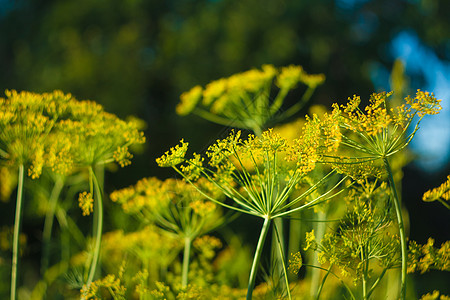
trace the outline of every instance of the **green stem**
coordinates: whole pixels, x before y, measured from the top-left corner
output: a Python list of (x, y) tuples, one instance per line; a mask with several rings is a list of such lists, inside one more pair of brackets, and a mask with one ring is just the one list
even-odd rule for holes
[[(316, 294), (315, 300), (319, 300), (321, 292), (322, 292), (325, 282), (327, 278), (331, 271), (332, 265), (331, 263), (327, 271), (327, 272), (322, 280), (322, 281), (320, 285)], [(320, 270), (321, 269), (317, 269), (318, 270)], [(315, 269), (316, 271), (316, 269), (314, 268)]]
[(368, 299), (368, 293), (367, 289), (368, 279), (368, 259), (366, 258), (365, 247), (364, 248), (361, 259), (363, 260), (364, 265), (363, 269), (362, 286), (363, 299), (366, 300)]
[(221, 125), (228, 126), (234, 126), (240, 128), (246, 128), (243, 123), (239, 121), (221, 117), (219, 116), (204, 110), (196, 108), (193, 112), (194, 113), (208, 121)]
[(100, 252), (102, 231), (103, 221), (103, 211), (102, 194), (99, 185), (98, 181), (92, 167), (89, 168), (90, 175), (93, 180), (97, 202), (96, 203), (97, 205), (95, 217), (95, 233), (94, 231), (95, 239), (95, 243), (93, 257), (90, 268), (87, 281), (86, 286), (89, 287), (93, 280), (95, 274), (99, 259)]
[(394, 200), (394, 204), (396, 213), (399, 230), (401, 246), (401, 288), (400, 299), (404, 300), (406, 293), (406, 285), (407, 263), (407, 248), (405, 232), (402, 214), (400, 200), (398, 196), (393, 177), (393, 174), (389, 163), (387, 158), (383, 158), (384, 164), (388, 173), (388, 178)]
[[(280, 251), (280, 244), (283, 249), (284, 249), (285, 242), (283, 236), (284, 238), (284, 228), (283, 219), (279, 218), (280, 219), (274, 219), (273, 223), (276, 230), (273, 230), (272, 234), (271, 255), (272, 262), (283, 261), (285, 256), (284, 251)], [(273, 266), (276, 266), (277, 272), (283, 272), (283, 267), (281, 264), (277, 263)]]
[(308, 88), (303, 95), (299, 102), (292, 106), (283, 113), (276, 119), (280, 121), (287, 119), (296, 113), (305, 106), (305, 104), (309, 101), (315, 90), (315, 88), (308, 87)]
[(290, 300), (292, 299), (291, 296), (289, 284), (288, 274), (287, 273), (286, 266), (284, 258), (284, 252), (282, 240), (280, 238), (280, 234), (279, 236), (277, 225), (276, 227), (276, 222), (274, 222), (274, 229), (278, 244), (278, 248), (282, 265), (282, 268), (285, 280), (286, 288), (288, 296), (288, 299)]
[(11, 283), (10, 300), (16, 300), (17, 273), (18, 255), (19, 245), (20, 223), (21, 212), (22, 208), (23, 189), (24, 173), (24, 168), (23, 164), (19, 166), (18, 181), (18, 185), (16, 205), (15, 219), (14, 223), (13, 246), (12, 266), (11, 277)]
[(335, 278), (339, 280), (342, 285), (347, 291), (351, 297), (351, 299), (355, 300), (356, 299), (351, 290), (345, 282), (338, 276), (333, 272), (331, 272), (332, 265), (327, 269), (318, 266), (306, 264), (302, 265), (305, 267), (310, 267), (319, 269), (325, 271), (327, 271), (327, 273), (332, 274)]
[(47, 210), (45, 219), (44, 223), (43, 236), (43, 252), (41, 262), (41, 275), (44, 275), (47, 269), (49, 264), (50, 248), (50, 243), (51, 237), (54, 218), (58, 199), (62, 189), (64, 185), (64, 182), (61, 176), (58, 176), (56, 180), (50, 196), (49, 203), (49, 207)]
[[(288, 249), (288, 253), (295, 253), (300, 251), (301, 238), (302, 234), (302, 229), (304, 225), (300, 219), (301, 217), (301, 212), (299, 212), (290, 218), (289, 219), (289, 230)], [(291, 281), (297, 279), (297, 275), (292, 273), (291, 272), (289, 276)]]
[[(311, 275), (310, 294), (312, 299), (317, 298), (319, 293), (320, 273), (320, 269), (313, 268)], [(326, 223), (322, 222), (314, 222), (313, 227), (315, 229), (315, 233), (317, 240), (321, 240), (324, 235), (326, 227)], [(326, 220), (326, 212), (319, 211), (318, 213), (314, 213), (313, 216), (314, 220)], [(318, 252), (314, 251), (312, 255), (314, 263), (319, 264), (318, 257)]]
[(385, 274), (388, 269), (389, 268), (384, 268), (382, 272), (378, 278), (372, 286), (368, 293), (367, 294), (367, 298), (369, 298), (381, 280)]
[(182, 277), (182, 287), (184, 288), (187, 286), (188, 282), (189, 263), (190, 259), (191, 239), (190, 237), (185, 237), (185, 241), (183, 258)]
[(246, 298), (247, 300), (251, 300), (252, 298), (252, 294), (255, 284), (257, 270), (259, 266), (259, 262), (261, 257), (262, 252), (264, 243), (266, 238), (271, 220), (269, 217), (265, 217), (264, 220), (257, 246), (252, 265), (249, 280), (247, 294)]

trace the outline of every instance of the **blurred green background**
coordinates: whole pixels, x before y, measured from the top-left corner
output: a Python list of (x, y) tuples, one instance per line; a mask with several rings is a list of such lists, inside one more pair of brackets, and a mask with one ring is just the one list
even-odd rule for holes
[[(158, 168), (154, 159), (183, 138), (191, 142), (193, 149), (201, 150), (227, 130), (193, 116), (179, 117), (174, 113), (180, 94), (197, 84), (204, 85), (210, 81), (265, 64), (283, 65), (300, 64), (310, 73), (324, 73), (328, 80), (314, 93), (313, 102), (328, 105), (336, 101), (341, 103), (354, 94), (367, 98), (374, 91), (391, 90), (390, 75), (396, 59), (403, 63), (409, 94), (419, 88), (432, 91), (443, 101), (443, 113), (432, 121), (423, 124), (413, 149), (422, 160), (406, 168), (403, 183), (403, 200), (410, 214), (410, 237), (423, 244), (430, 235), (439, 243), (449, 239), (448, 212), (436, 203), (423, 203), (420, 198), (424, 191), (440, 184), (449, 172), (450, 136), (450, 0), (318, 0), (314, 1), (234, 0), (70, 0), (62, 1), (0, 0), (0, 90), (11, 89), (45, 92), (57, 89), (72, 93), (76, 98), (95, 100), (120, 117), (135, 115), (147, 122), (146, 136), (148, 141), (145, 150), (135, 156), (132, 165), (113, 173), (106, 173), (106, 193), (133, 184), (142, 177), (155, 176), (162, 178), (175, 175), (171, 170)], [(447, 274), (431, 273), (423, 288), (424, 292), (432, 291), (435, 278), (450, 279)], [(2, 225), (12, 224), (11, 213), (13, 208), (2, 204)], [(28, 235), (39, 235), (38, 230), (29, 230)], [(297, 100), (293, 94), (287, 105)], [(306, 108), (297, 117), (307, 114)]]

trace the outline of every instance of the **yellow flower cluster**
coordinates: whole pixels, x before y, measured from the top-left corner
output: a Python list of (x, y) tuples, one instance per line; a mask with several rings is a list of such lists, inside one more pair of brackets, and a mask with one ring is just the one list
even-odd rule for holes
[(215, 249), (218, 249), (222, 247), (222, 242), (217, 238), (212, 236), (206, 235), (194, 239), (193, 246), (201, 252), (205, 257), (205, 258), (209, 259), (213, 258), (216, 253)]
[(384, 168), (373, 160), (365, 160), (361, 158), (355, 158), (342, 156), (338, 161), (331, 162), (332, 168), (341, 174), (345, 174), (357, 182), (362, 183), (365, 179), (373, 177), (378, 178), (382, 178), (385, 173)]
[(423, 201), (428, 202), (436, 201), (437, 200), (444, 204), (447, 208), (450, 208), (450, 204), (449, 206), (448, 202), (450, 199), (450, 175), (447, 175), (447, 180), (438, 187), (428, 191), (424, 193), (423, 197)]
[[(379, 133), (391, 123), (392, 119), (386, 106), (386, 99), (393, 94), (392, 92), (388, 93), (383, 92), (381, 93), (375, 93), (371, 95), (369, 105), (365, 107), (364, 111), (360, 110), (359, 107), (361, 100), (359, 96), (354, 95), (353, 98), (349, 98), (349, 101), (347, 105), (342, 105), (343, 115), (344, 119), (343, 124), (345, 128), (355, 132), (365, 132), (369, 135), (373, 136)], [(336, 105), (334, 109), (337, 109)]]
[(311, 230), (311, 232), (307, 232), (306, 234), (305, 243), (306, 244), (304, 248), (305, 252), (306, 251), (312, 247), (314, 247), (315, 243), (316, 243), (316, 239), (315, 235), (314, 230)]
[(122, 166), (129, 164), (131, 156), (127, 149), (132, 145), (145, 143), (145, 139), (136, 121), (122, 121), (114, 115), (104, 111), (102, 106), (92, 101), (78, 101), (70, 94), (65, 94), (60, 91), (49, 93), (40, 94), (28, 92), (20, 92), (14, 91), (6, 91), (6, 98), (0, 98), (0, 156), (7, 160), (10, 165), (19, 165), (23, 164), (29, 166), (28, 173), (33, 179), (39, 177), (45, 166), (58, 173), (69, 173), (76, 167), (107, 163), (115, 161)]
[(91, 213), (93, 212), (94, 200), (92, 194), (85, 191), (81, 193), (80, 193), (78, 198), (79, 206), (82, 210), (82, 212), (83, 216), (87, 216)]
[(444, 295), (445, 294), (440, 294), (440, 292), (436, 290), (435, 289), (432, 293), (428, 293), (424, 295), (419, 299), (421, 300), (450, 300), (450, 296)]
[(139, 180), (134, 186), (115, 191), (110, 196), (111, 200), (120, 204), (125, 213), (131, 214), (141, 218), (148, 222), (153, 222), (169, 231), (182, 235), (187, 235), (192, 234), (197, 235), (209, 231), (221, 222), (220, 212), (211, 201), (205, 200), (208, 196), (219, 200), (220, 195), (220, 191), (205, 179), (200, 179), (197, 183), (206, 194), (199, 193), (194, 186), (183, 181), (173, 179), (169, 179), (162, 181), (154, 177)]
[[(260, 136), (250, 135), (245, 139), (241, 139), (242, 132), (232, 130), (227, 137), (218, 140), (207, 148), (205, 159), (196, 153), (193, 159), (184, 159), (184, 155), (187, 150), (186, 143), (173, 148), (157, 160), (160, 166), (171, 166), (188, 181), (200, 178), (216, 186), (228, 196), (247, 209), (258, 215), (274, 214), (285, 204), (294, 187), (310, 172), (315, 169), (316, 164), (321, 154), (319, 148), (325, 144), (320, 141), (321, 127), (321, 121), (315, 118), (304, 125), (304, 133), (296, 140), (289, 142), (272, 129), (265, 130)], [(287, 193), (273, 194), (277, 186), (286, 186)], [(182, 155), (185, 164), (179, 167), (173, 164), (182, 162), (180, 158)], [(332, 128), (330, 125), (327, 134), (331, 135)], [(330, 143), (325, 148), (334, 147)], [(179, 150), (183, 155), (176, 154)], [(202, 190), (197, 181), (197, 187)], [(208, 161), (203, 164), (204, 159)]]
[(120, 230), (105, 233), (102, 237), (102, 255), (109, 257), (109, 263), (116, 265), (121, 263), (124, 257), (128, 253), (132, 255), (142, 262), (153, 260), (158, 261), (158, 264), (162, 266), (166, 266), (170, 263), (174, 256), (182, 247), (180, 240), (167, 232), (153, 225), (148, 225), (136, 231), (127, 233)]
[(440, 104), (441, 100), (435, 98), (433, 93), (424, 92), (419, 89), (416, 93), (415, 97), (413, 98), (409, 96), (405, 98), (407, 104), (410, 105), (411, 109), (416, 111), (419, 117), (426, 115), (434, 115), (439, 113), (442, 108)]
[(289, 259), (289, 266), (288, 268), (290, 272), (297, 275), (303, 265), (303, 262), (302, 257), (300, 252), (298, 252), (293, 254), (292, 255), (292, 259)]
[(81, 299), (85, 300), (89, 300), (104, 299), (100, 294), (100, 289), (102, 288), (109, 291), (114, 299), (125, 299), (125, 295), (126, 289), (122, 284), (120, 278), (116, 278), (116, 275), (110, 274), (103, 278), (95, 281), (88, 287), (84, 285), (81, 291)]
[(168, 151), (166, 151), (164, 155), (159, 158), (156, 159), (158, 166), (163, 167), (170, 167), (175, 166), (183, 162), (184, 162), (187, 149), (189, 144), (182, 139), (181, 141), (180, 139), (180, 145), (175, 145), (177, 146), (173, 147)]
[(443, 271), (450, 271), (450, 240), (443, 243), (440, 248), (434, 246), (435, 241), (430, 237), (425, 245), (420, 245), (413, 241), (409, 242), (408, 265), (408, 273), (420, 271), (422, 274), (432, 269), (435, 269)]
[[(310, 75), (305, 72), (301, 66), (289, 66), (278, 69), (271, 65), (263, 65), (261, 70), (254, 69), (210, 82), (204, 89), (197, 85), (187, 92), (183, 93), (180, 97), (181, 102), (177, 105), (176, 110), (179, 115), (187, 115), (191, 113), (195, 113), (208, 120), (221, 124), (232, 123), (238, 127), (258, 131), (264, 128), (277, 111), (280, 109), (285, 97), (291, 89), (296, 88), (298, 83), (303, 83), (312, 89), (314, 89), (324, 81), (324, 74)], [(278, 95), (272, 103), (270, 100), (271, 91), (274, 81), (279, 90)], [(297, 111), (302, 107), (299, 107), (295, 109)]]
[(389, 227), (391, 220), (384, 208), (389, 199), (387, 185), (383, 183), (372, 182), (366, 181), (360, 185), (356, 183), (347, 195), (348, 204), (353, 203), (351, 207), (344, 218), (340, 221), (338, 229), (332, 232), (326, 233), (320, 241), (317, 241), (314, 235), (314, 231), (307, 233), (305, 241), (306, 245), (304, 250), (311, 249), (318, 252), (318, 259), (321, 264), (329, 263), (339, 268), (344, 277), (352, 274), (355, 281), (360, 280), (370, 272), (372, 268), (371, 262), (375, 262), (383, 267), (387, 269), (397, 266), (399, 262), (398, 259), (399, 244), (398, 237), (393, 235), (389, 231)]
[[(369, 103), (364, 109), (360, 108), (361, 99), (356, 95), (348, 99), (348, 104), (339, 106), (334, 104), (328, 125), (333, 133), (325, 144), (334, 145), (334, 149), (337, 149), (337, 144), (343, 146), (343, 157), (350, 155), (345, 153), (345, 149), (360, 153), (359, 156), (369, 160), (374, 160), (386, 158), (398, 152), (406, 147), (414, 136), (421, 120), (425, 115), (437, 114), (441, 108), (440, 103), (432, 94), (418, 90), (415, 97), (407, 96), (404, 104), (394, 108), (389, 108), (389, 98), (393, 94), (384, 92), (379, 93), (375, 93), (370, 96)], [(420, 117), (414, 126), (412, 125), (413, 119), (416, 115)], [(338, 124), (342, 132), (338, 133), (339, 129), (331, 125)], [(341, 159), (342, 154), (337, 155), (335, 153), (333, 156)], [(414, 127), (412, 132), (407, 129), (410, 127)], [(329, 150), (333, 150), (332, 146)]]

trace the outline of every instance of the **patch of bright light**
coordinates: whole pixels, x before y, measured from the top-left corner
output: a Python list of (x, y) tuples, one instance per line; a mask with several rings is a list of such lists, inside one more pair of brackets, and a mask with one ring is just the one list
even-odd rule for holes
[(438, 115), (424, 118), (420, 125), (420, 129), (411, 143), (411, 148), (420, 156), (416, 163), (424, 170), (432, 172), (440, 170), (447, 165), (450, 159), (450, 63), (439, 59), (433, 50), (423, 44), (414, 32), (408, 31), (402, 31), (391, 41), (391, 52), (395, 58), (399, 58), (404, 62), (406, 72), (410, 77), (421, 76), (424, 78), (424, 84), (420, 89), (427, 91), (434, 92), (437, 99), (442, 99), (441, 103), (443, 108)]

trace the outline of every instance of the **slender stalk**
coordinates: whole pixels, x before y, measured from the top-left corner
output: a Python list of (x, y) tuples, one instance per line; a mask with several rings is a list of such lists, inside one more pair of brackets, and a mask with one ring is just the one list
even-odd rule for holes
[(391, 168), (387, 158), (383, 158), (384, 164), (388, 173), (388, 179), (394, 199), (394, 203), (397, 219), (399, 230), (401, 246), (401, 286), (400, 299), (404, 300), (406, 295), (406, 285), (407, 263), (407, 248), (405, 232), (402, 214), (401, 209), (401, 204), (397, 192)]
[[(279, 261), (283, 261), (285, 256), (284, 251), (284, 244), (285, 246), (284, 237), (284, 226), (283, 221), (280, 217), (279, 219), (274, 219), (273, 223), (276, 230), (273, 230), (272, 234), (271, 253), (271, 258), (273, 262)], [(283, 267), (281, 264), (277, 263), (276, 262), (275, 266), (278, 272), (283, 272)], [(281, 251), (279, 247), (280, 247), (280, 243), (283, 250)]]
[(338, 276), (333, 272), (331, 271), (332, 265), (327, 269), (318, 266), (307, 264), (302, 265), (305, 267), (310, 267), (319, 269), (325, 271), (330, 274), (334, 276), (335, 278), (339, 280), (342, 285), (347, 291), (351, 297), (351, 299), (355, 300), (356, 299), (348, 285)]
[(49, 264), (50, 248), (50, 243), (51, 237), (54, 218), (58, 199), (62, 189), (64, 185), (64, 182), (61, 176), (58, 176), (55, 181), (54, 186), (50, 195), (49, 203), (49, 207), (47, 210), (45, 219), (44, 223), (43, 236), (43, 252), (41, 260), (41, 275), (44, 275), (47, 269)]
[(367, 289), (368, 279), (368, 265), (369, 261), (367, 257), (366, 248), (366, 246), (363, 246), (363, 250), (361, 254), (361, 258), (364, 264), (363, 271), (362, 283), (362, 287), (363, 299), (366, 300), (368, 299), (368, 293)]
[(381, 280), (385, 274), (388, 269), (389, 268), (384, 268), (382, 272), (378, 278), (372, 286), (368, 293), (367, 294), (367, 298), (369, 298)]
[[(311, 298), (313, 299), (318, 297), (319, 290), (320, 274), (320, 269), (314, 268), (310, 274), (311, 278), (310, 291)], [(315, 224), (313, 225), (315, 230), (315, 234), (317, 239), (320, 240), (323, 238), (325, 231), (326, 227), (326, 223), (322, 222), (314, 222)], [(314, 221), (318, 220), (322, 220), (326, 219), (326, 212), (319, 211), (318, 213), (314, 213), (313, 215)], [(318, 253), (314, 250), (312, 257), (313, 255), (313, 259), (314, 263), (318, 264)]]
[(19, 166), (18, 181), (18, 186), (16, 204), (16, 208), (14, 225), (13, 242), (12, 270), (11, 273), (11, 283), (10, 300), (16, 300), (17, 275), (18, 254), (19, 246), (20, 221), (22, 206), (24, 173), (24, 168), (23, 164)]
[(102, 231), (103, 223), (103, 208), (102, 195), (98, 181), (92, 167), (89, 168), (90, 176), (92, 177), (95, 189), (96, 201), (97, 206), (96, 208), (94, 232), (95, 236), (95, 243), (93, 257), (90, 268), (87, 281), (86, 286), (89, 287), (93, 280), (95, 274), (99, 259), (100, 252)]
[[(332, 265), (331, 263), (327, 271), (327, 272), (323, 278), (321, 283), (316, 294), (315, 300), (319, 300), (321, 292), (322, 292), (325, 282), (327, 278), (331, 271)], [(319, 270), (321, 269), (316, 269)]]
[(252, 298), (252, 294), (255, 284), (257, 269), (258, 269), (264, 243), (270, 226), (271, 220), (269, 217), (265, 217), (263, 225), (258, 242), (251, 269), (248, 286), (247, 294), (246, 298), (247, 300), (251, 300)]
[(189, 263), (190, 259), (191, 242), (191, 238), (189, 237), (185, 237), (185, 241), (183, 258), (182, 277), (182, 287), (184, 288), (187, 286), (188, 282)]
[[(290, 218), (289, 219), (289, 229), (288, 250), (288, 254), (293, 253), (299, 252), (300, 250), (302, 231), (304, 225), (300, 219), (301, 217), (301, 212), (296, 212), (295, 215)], [(290, 272), (289, 276), (291, 280), (293, 280), (297, 279), (297, 275)]]
[(290, 300), (292, 299), (291, 296), (289, 284), (288, 274), (287, 273), (286, 266), (284, 258), (284, 253), (283, 244), (279, 234), (278, 229), (275, 222), (274, 223), (274, 229), (278, 244), (278, 248), (282, 265), (282, 268), (285, 280), (286, 288), (288, 296), (288, 299)]

